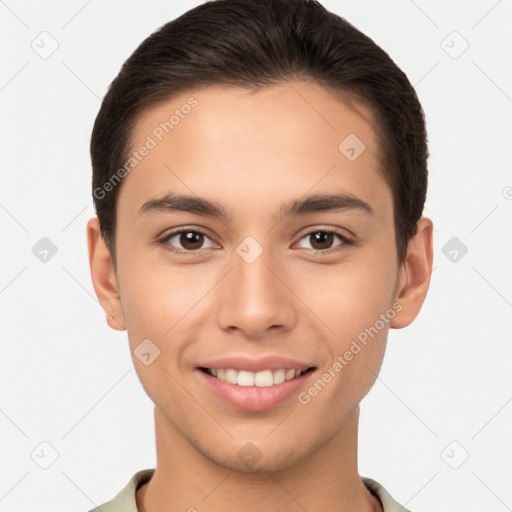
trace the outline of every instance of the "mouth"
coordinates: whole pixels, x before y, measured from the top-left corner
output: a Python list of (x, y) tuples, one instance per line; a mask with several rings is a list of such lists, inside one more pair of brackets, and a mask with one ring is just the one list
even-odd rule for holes
[(292, 358), (276, 354), (263, 354), (257, 357), (250, 357), (246, 354), (230, 354), (232, 355), (199, 361), (195, 366), (196, 374), (199, 378), (200, 385), (207, 396), (215, 396), (222, 404), (241, 410), (252, 412), (269, 410), (285, 404), (291, 405), (302, 389), (307, 386), (314, 377), (318, 366), (312, 364), (312, 360)]
[(314, 371), (316, 367), (289, 369), (282, 368), (274, 369), (267, 369), (256, 372), (245, 370), (240, 370), (233, 368), (213, 368), (199, 367), (199, 370), (223, 382), (241, 387), (270, 387), (279, 385), (289, 381), (296, 380), (301, 376)]
[(267, 411), (285, 403), (291, 404), (302, 388), (306, 386), (317, 367), (287, 368), (266, 368), (258, 365), (255, 372), (244, 369), (230, 368), (213, 368), (202, 366), (197, 368), (206, 393), (212, 393), (225, 404), (240, 410), (244, 410), (250, 412)]

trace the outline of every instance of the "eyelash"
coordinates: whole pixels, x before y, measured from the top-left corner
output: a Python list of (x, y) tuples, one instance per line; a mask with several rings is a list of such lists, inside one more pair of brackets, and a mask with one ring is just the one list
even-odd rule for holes
[[(342, 243), (334, 247), (325, 250), (319, 249), (310, 249), (307, 251), (324, 254), (326, 253), (330, 254), (342, 250), (348, 246), (355, 245), (355, 241), (342, 234), (337, 230), (330, 228), (322, 228), (320, 229), (316, 229), (307, 233), (299, 239), (299, 241), (312, 235), (318, 233), (327, 233), (337, 235)], [(181, 229), (170, 233), (158, 241), (164, 248), (164, 249), (176, 254), (196, 255), (205, 249), (187, 250), (183, 250), (172, 248), (168, 243), (169, 239), (177, 235), (184, 233), (196, 233), (201, 234), (208, 238), (210, 238), (207, 233), (199, 229)]]

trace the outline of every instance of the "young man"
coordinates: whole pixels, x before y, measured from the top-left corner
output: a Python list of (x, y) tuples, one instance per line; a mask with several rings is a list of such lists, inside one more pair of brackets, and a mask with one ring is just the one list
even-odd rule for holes
[(357, 443), (359, 404), (375, 381), (382, 361), (389, 328), (404, 328), (417, 317), (427, 293), (432, 266), (432, 221), (422, 216), (427, 184), (427, 141), (423, 111), (408, 78), (372, 40), (316, 2), (304, 0), (218, 0), (202, 4), (151, 34), (128, 59), (105, 96), (92, 133), (93, 194), (98, 218), (90, 219), (87, 228), (92, 281), (111, 328), (127, 331), (135, 368), (145, 390), (155, 405), (157, 468), (137, 472), (115, 499), (95, 510), (132, 512), (298, 510), (364, 512), (405, 510), (375, 481), (358, 476)]

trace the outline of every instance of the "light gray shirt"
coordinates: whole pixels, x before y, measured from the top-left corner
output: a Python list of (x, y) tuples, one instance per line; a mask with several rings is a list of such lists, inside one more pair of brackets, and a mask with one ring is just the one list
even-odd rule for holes
[[(154, 473), (154, 469), (146, 469), (137, 472), (129, 481), (127, 485), (110, 501), (90, 511), (91, 512), (139, 512), (136, 503), (136, 492), (138, 488), (150, 480)], [(384, 512), (411, 512), (396, 502), (388, 492), (377, 482), (369, 478), (362, 477), (363, 483), (381, 502)]]

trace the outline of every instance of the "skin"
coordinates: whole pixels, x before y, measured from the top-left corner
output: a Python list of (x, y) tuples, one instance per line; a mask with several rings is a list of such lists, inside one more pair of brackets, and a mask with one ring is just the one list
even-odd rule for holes
[[(356, 110), (316, 84), (296, 80), (250, 94), (244, 89), (217, 85), (190, 91), (144, 113), (132, 136), (133, 147), (140, 147), (155, 127), (193, 96), (199, 103), (123, 180), (117, 206), (116, 269), (102, 239), (97, 218), (90, 219), (87, 228), (92, 282), (112, 329), (127, 330), (134, 364), (144, 389), (155, 404), (157, 467), (152, 480), (136, 492), (139, 510), (149, 512), (178, 510), (221, 511), (244, 510), (381, 511), (381, 504), (364, 486), (357, 471), (357, 439), (359, 404), (376, 379), (383, 357), (389, 328), (404, 328), (418, 315), (428, 290), (432, 268), (432, 221), (423, 216), (402, 265), (397, 260), (391, 190), (379, 171), (379, 150), (372, 112), (359, 103)], [(295, 397), (267, 411), (247, 412), (224, 403), (204, 385), (196, 367), (200, 360), (243, 354), (253, 357), (275, 354), (313, 362), (317, 369), (308, 379), (305, 390), (345, 352), (359, 333), (374, 323), (397, 303), (402, 310), (305, 406)], [(291, 200), (334, 191), (350, 194), (367, 202), (375, 212), (372, 216), (359, 209), (311, 213), (275, 219), (281, 205)], [(203, 197), (220, 203), (232, 217), (223, 220), (182, 211), (139, 215), (142, 204), (171, 192)], [(193, 254), (179, 255), (164, 247), (186, 250), (192, 246), (178, 236), (159, 243), (172, 230), (182, 227), (208, 233)], [(352, 163), (337, 148), (351, 132), (364, 142), (366, 150)], [(254, 262), (248, 264), (235, 250), (247, 236), (252, 236), (264, 250)], [(148, 337), (162, 353), (147, 367), (132, 352)], [(347, 246), (334, 235), (332, 242), (316, 243), (313, 235), (324, 228), (336, 229), (357, 242)], [(260, 454), (250, 462), (241, 460), (236, 453), (250, 441)]]

